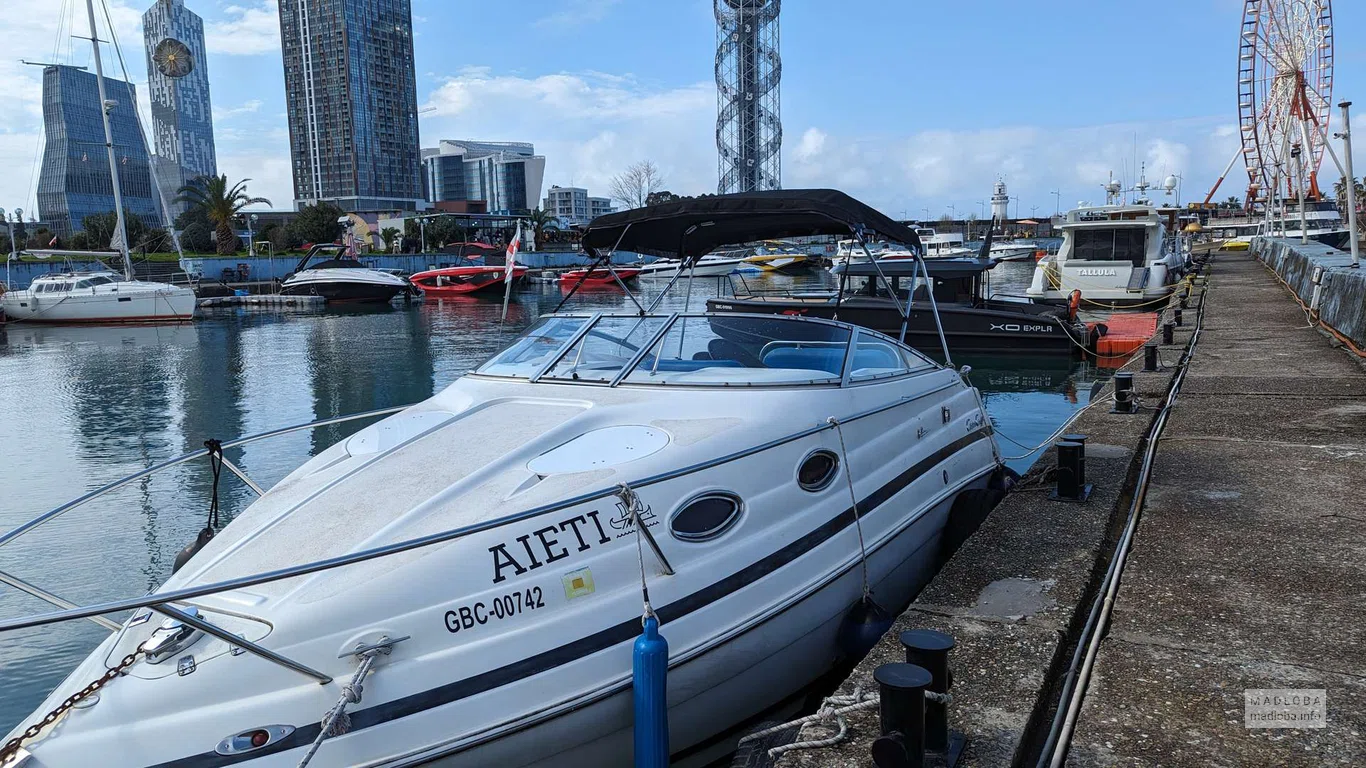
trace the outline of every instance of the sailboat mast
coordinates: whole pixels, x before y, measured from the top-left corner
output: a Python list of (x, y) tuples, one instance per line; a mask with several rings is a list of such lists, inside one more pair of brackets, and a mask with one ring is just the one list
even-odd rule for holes
[[(96, 77), (108, 159), (110, 168), (117, 225), (116, 237), (122, 257), (125, 277), (129, 280), (133, 279), (131, 262), (126, 234), (126, 229), (118, 169), (112, 138), (112, 132), (109, 114), (110, 103), (107, 99), (93, 0), (86, 0)], [(136, 109), (138, 105), (132, 104), (129, 108)]]

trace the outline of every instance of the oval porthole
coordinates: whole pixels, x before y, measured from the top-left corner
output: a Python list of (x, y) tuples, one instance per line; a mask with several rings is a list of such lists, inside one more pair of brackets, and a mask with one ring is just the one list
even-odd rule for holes
[(830, 485), (838, 474), (839, 462), (838, 457), (833, 452), (826, 450), (817, 450), (808, 455), (802, 462), (798, 469), (797, 480), (800, 487), (809, 492), (817, 492), (823, 490)]
[(742, 508), (741, 499), (733, 494), (722, 492), (710, 492), (694, 498), (682, 506), (672, 517), (669, 524), (671, 532), (677, 539), (694, 542), (709, 540), (720, 535), (730, 528), (739, 518)]

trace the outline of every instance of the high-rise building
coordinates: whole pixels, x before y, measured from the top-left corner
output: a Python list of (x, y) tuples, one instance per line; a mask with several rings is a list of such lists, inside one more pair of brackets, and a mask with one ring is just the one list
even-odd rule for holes
[(565, 226), (585, 226), (595, 218), (616, 211), (610, 199), (606, 198), (589, 196), (587, 189), (576, 187), (562, 187), (552, 185), (549, 190), (542, 204), (542, 209), (555, 217)]
[(153, 170), (174, 217), (183, 212), (189, 204), (173, 202), (180, 188), (199, 176), (217, 176), (217, 169), (202, 18), (183, 6), (183, 0), (158, 0), (143, 15), (149, 93), (152, 115), (151, 137)]
[(461, 202), (482, 204), (466, 206), (465, 211), (524, 215), (537, 206), (544, 178), (545, 157), (536, 155), (533, 144), (518, 142), (484, 142), (457, 140), (441, 140), (436, 149), (423, 149), (423, 166), (428, 198), (432, 203)]
[(781, 189), (780, 158), (782, 135), (779, 88), (782, 70), (779, 49), (779, 22), (780, 0), (713, 0), (717, 23), (716, 80), (718, 100), (716, 139), (718, 151), (718, 192), (722, 194)]
[[(73, 66), (55, 65), (43, 68), (43, 103), (45, 147), (37, 191), (37, 205), (40, 218), (58, 235), (64, 237), (83, 229), (85, 216), (114, 212), (115, 206), (96, 75)], [(152, 228), (163, 225), (144, 141), (134, 110), (136, 99), (133, 84), (105, 77), (106, 96), (112, 104), (109, 114), (124, 209)], [(106, 243), (91, 243), (91, 247), (105, 247)]]
[(417, 209), (423, 202), (410, 0), (279, 0), (279, 12), (296, 207), (326, 199), (349, 211), (392, 211)]

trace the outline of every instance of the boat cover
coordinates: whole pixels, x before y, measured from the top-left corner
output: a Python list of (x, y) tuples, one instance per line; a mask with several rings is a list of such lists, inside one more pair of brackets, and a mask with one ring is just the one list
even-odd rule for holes
[(720, 246), (761, 240), (814, 235), (849, 235), (862, 228), (866, 239), (874, 233), (919, 251), (922, 245), (914, 231), (844, 193), (829, 189), (765, 191), (689, 198), (600, 216), (591, 222), (582, 239), (583, 247), (598, 258), (616, 249), (657, 256), (679, 256), (692, 260)]

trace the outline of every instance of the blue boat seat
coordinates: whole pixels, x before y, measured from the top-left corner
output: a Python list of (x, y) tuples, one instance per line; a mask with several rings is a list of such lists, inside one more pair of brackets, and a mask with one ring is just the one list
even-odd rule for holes
[[(840, 375), (844, 360), (845, 350), (843, 346), (806, 348), (788, 347), (775, 348), (764, 354), (762, 361), (766, 367), (773, 368), (802, 369), (822, 371), (835, 376)], [(852, 357), (852, 370), (869, 369), (897, 369), (905, 367), (888, 350), (878, 347), (858, 349)]]

